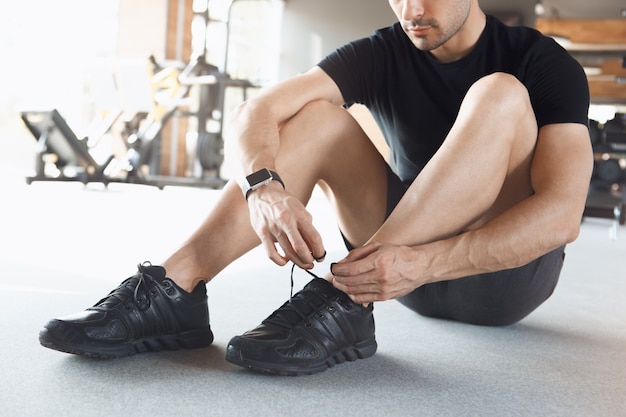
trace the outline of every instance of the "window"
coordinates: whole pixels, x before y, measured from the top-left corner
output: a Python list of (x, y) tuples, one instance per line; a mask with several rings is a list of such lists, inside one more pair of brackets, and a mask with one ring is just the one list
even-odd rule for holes
[(278, 66), (280, 55), (280, 36), (283, 1), (275, 0), (196, 0), (193, 7), (196, 14), (192, 27), (193, 44), (192, 49), (195, 56), (206, 53), (207, 61), (234, 78), (247, 79), (258, 85), (266, 85), (276, 82), (278, 75)]

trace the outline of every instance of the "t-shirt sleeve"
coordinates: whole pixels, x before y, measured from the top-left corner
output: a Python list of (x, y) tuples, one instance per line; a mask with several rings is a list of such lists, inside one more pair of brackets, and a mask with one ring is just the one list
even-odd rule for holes
[(374, 44), (376, 39), (370, 37), (351, 42), (333, 52), (322, 60), (318, 65), (323, 70), (334, 80), (343, 96), (346, 106), (349, 106), (356, 103), (363, 104), (367, 104), (369, 99), (377, 94), (377, 87), (373, 85), (372, 80), (381, 79), (376, 76), (378, 70), (375, 63), (380, 62), (380, 57)]
[(588, 124), (588, 113), (590, 98), (587, 78), (581, 65), (566, 51), (553, 40), (549, 38), (543, 38), (541, 46), (534, 55), (531, 69), (528, 75), (529, 80), (527, 86), (539, 127), (556, 123), (575, 123)]

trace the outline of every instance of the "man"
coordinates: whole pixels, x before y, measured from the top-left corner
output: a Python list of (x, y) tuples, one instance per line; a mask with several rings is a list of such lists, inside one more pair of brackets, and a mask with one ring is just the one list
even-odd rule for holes
[[(338, 49), (310, 71), (283, 82), (240, 106), (233, 119), (234, 134), (239, 144), (242, 174), (238, 181), (227, 184), (216, 207), (189, 240), (160, 266), (139, 265), (139, 271), (97, 304), (80, 314), (50, 321), (40, 335), (42, 345), (69, 353), (102, 358), (117, 357), (147, 350), (203, 347), (213, 342), (208, 317), (205, 285), (230, 263), (261, 242), (271, 260), (281, 266), (290, 262), (308, 271), (326, 255), (324, 244), (305, 206), (316, 184), (324, 191), (336, 213), (338, 223), (350, 253), (332, 266), (326, 279), (316, 277), (258, 327), (230, 340), (226, 360), (257, 371), (289, 375), (319, 372), (342, 361), (368, 357), (376, 352), (372, 303), (394, 298), (423, 315), (482, 325), (507, 325), (521, 320), (550, 296), (558, 280), (566, 244), (577, 237), (592, 168), (592, 155), (587, 126), (588, 88), (581, 67), (551, 40), (528, 28), (508, 28), (482, 12), (476, 0), (389, 0), (400, 23)], [(364, 103), (376, 118), (392, 151), (393, 171), (352, 117), (341, 106)]]

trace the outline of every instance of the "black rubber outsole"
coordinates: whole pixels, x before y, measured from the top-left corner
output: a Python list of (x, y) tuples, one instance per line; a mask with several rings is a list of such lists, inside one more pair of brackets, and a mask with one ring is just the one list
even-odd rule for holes
[(226, 360), (235, 365), (240, 366), (252, 371), (273, 375), (288, 376), (292, 376), (311, 375), (325, 371), (337, 365), (362, 359), (366, 359), (374, 355), (377, 349), (377, 344), (374, 338), (356, 345), (351, 346), (334, 354), (323, 360), (298, 364), (280, 364), (263, 362), (247, 359), (239, 348), (233, 344), (229, 344), (226, 351)]
[(131, 356), (139, 353), (152, 352), (167, 350), (173, 351), (183, 349), (191, 349), (207, 347), (213, 342), (214, 337), (209, 328), (208, 333), (198, 334), (195, 332), (192, 337), (189, 332), (185, 334), (173, 335), (165, 335), (157, 337), (146, 338), (120, 345), (109, 345), (91, 346), (85, 347), (73, 345), (55, 339), (46, 328), (39, 333), (39, 341), (41, 345), (47, 348), (92, 359), (116, 359)]

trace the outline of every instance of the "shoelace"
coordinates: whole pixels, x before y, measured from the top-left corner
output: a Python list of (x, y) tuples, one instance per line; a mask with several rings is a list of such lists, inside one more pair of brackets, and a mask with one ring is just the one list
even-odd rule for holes
[[(135, 304), (140, 311), (145, 311), (150, 307), (151, 303), (150, 292), (146, 283), (147, 279), (153, 286), (158, 284), (152, 276), (146, 272), (145, 268), (152, 265), (148, 263), (138, 264), (138, 269), (140, 277), (139, 281), (134, 290), (133, 295), (133, 300)], [(143, 292), (143, 297), (139, 297), (139, 292)]]
[[(285, 303), (264, 321), (264, 323), (269, 323), (281, 326), (289, 329), (302, 320), (307, 320), (307, 316), (313, 311), (317, 311), (325, 305), (332, 309), (332, 306), (326, 298), (315, 291), (304, 289), (297, 293), (295, 298), (293, 294), (295, 263), (291, 270), (291, 291), (289, 301)], [(321, 279), (319, 276), (307, 270), (304, 271), (315, 278)]]
[(132, 296), (134, 305), (141, 311), (147, 310), (151, 306), (149, 284), (155, 285), (159, 284), (145, 269), (152, 265), (148, 262), (137, 265), (138, 270), (138, 274), (123, 281), (118, 288), (112, 291), (105, 297), (98, 302), (95, 306), (107, 307), (118, 302), (123, 302), (127, 300), (129, 296), (129, 291), (128, 284), (139, 276), (137, 283), (132, 290)]
[[(294, 262), (292, 265), (290, 277), (290, 294), (289, 301), (291, 302), (293, 297), (294, 279), (294, 272), (296, 265)], [(321, 278), (309, 270), (303, 270), (310, 275), (315, 278)]]
[[(295, 263), (292, 263), (291, 273), (290, 278), (291, 284), (289, 301), (291, 302), (292, 300), (293, 294), (294, 280), (293, 276), (296, 265)], [(327, 253), (325, 250), (322, 256), (313, 258), (317, 261), (321, 261), (326, 257)], [(310, 275), (315, 278), (320, 278), (320, 277), (308, 270), (303, 270), (306, 272)]]

